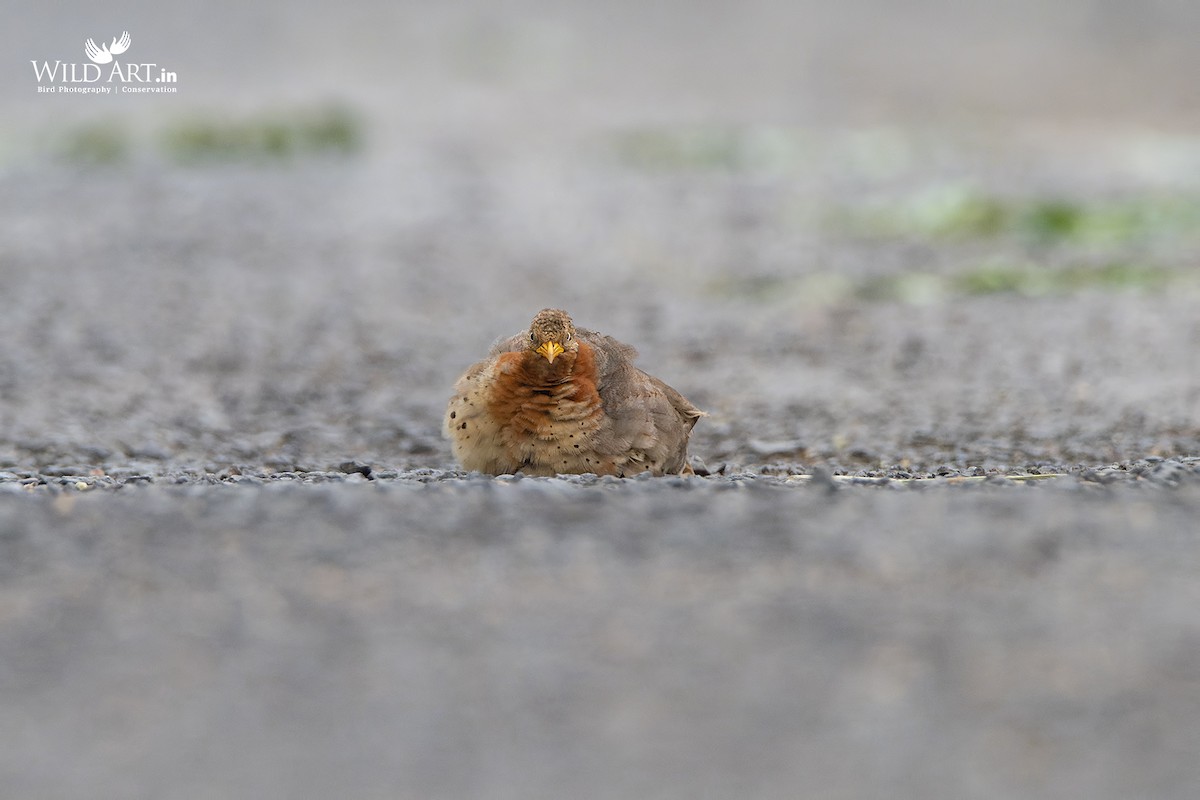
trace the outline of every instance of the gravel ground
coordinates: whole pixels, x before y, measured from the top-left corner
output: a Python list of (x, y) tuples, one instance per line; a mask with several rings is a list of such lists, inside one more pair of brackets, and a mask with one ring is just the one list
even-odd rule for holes
[[(134, 45), (186, 77), (179, 101), (39, 97), (25, 78), (5, 80), (2, 106), (15, 121), (0, 143), (0, 796), (18, 798), (632, 798), (1190, 798), (1200, 785), (1200, 284), (1200, 150), (1194, 130), (1197, 12), (1184, 4), (1142, 3), (1137, 19), (1093, 2), (1013, 3), (993, 16), (919, 2), (898, 19), (885, 3), (652, 12), (566, 3), (555, 14), (517, 2), (502, 18), (468, 2), (437, 11), (357, 0), (333, 12), (304, 7), (278, 31), (256, 3), (218, 4), (206, 19), (169, 18), (135, 2)], [(438, 425), (457, 374), (547, 305), (640, 348), (640, 363), (709, 412), (693, 434), (694, 478), (486, 478), (457, 471)], [(26, 38), (35, 57), (74, 58), (77, 25), (108, 29), (97, 9), (31, 19)], [(329, 96), (350, 109), (355, 146), (313, 146), (304, 115)], [(253, 137), (264, 128), (309, 144), (282, 158)]]
[(236, 485), (128, 485), (117, 493), (59, 491), (46, 502), (0, 494), (0, 629), (5, 707), (0, 778), (10, 796), (220, 797), (796, 797), (1190, 797), (1196, 785), (1200, 582), (1195, 521), (1200, 475), (1162, 462), (1144, 480), (1114, 485), (1068, 478), (1033, 487), (1003, 481), (900, 489), (787, 484), (751, 475), (719, 479), (482, 479), (433, 472), (376, 479), (323, 474), (321, 485), (246, 477)]

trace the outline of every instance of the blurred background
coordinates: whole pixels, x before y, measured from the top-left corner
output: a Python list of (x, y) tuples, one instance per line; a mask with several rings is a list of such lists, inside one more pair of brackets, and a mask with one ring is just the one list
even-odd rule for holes
[[(1, 84), (5, 124), (0, 142), (0, 269), (5, 280), (3, 454), (16, 463), (142, 458), (188, 464), (274, 458), (281, 464), (366, 456), (401, 467), (450, 465), (438, 431), (442, 402), (457, 373), (545, 306), (568, 307), (579, 322), (640, 346), (644, 362), (714, 413), (696, 432), (708, 460), (794, 465), (822, 460), (837, 468), (1010, 466), (1033, 460), (1096, 460), (1188, 451), (1198, 392), (1193, 344), (1197, 341), (1195, 256), (1200, 248), (1200, 151), (1195, 4), (1169, 0), (1130, 4), (1077, 0), (996, 4), (924, 1), (897, 7), (884, 3), (370, 3), (272, 5), (241, 1), (179, 10), (148, 2), (5, 9), (20, 44)], [(38, 94), (31, 61), (84, 62), (83, 40), (108, 41), (128, 28), (134, 44), (122, 57), (176, 72), (178, 94)], [(1086, 438), (1070, 449), (1049, 441), (1071, 431)], [(95, 392), (67, 390), (64, 370)]]
[[(648, 797), (1193, 798), (1197, 708), (1196, 454), (1200, 454), (1200, 4), (1192, 0), (872, 0), (769, 2), (400, 2), (0, 3), (6, 44), (0, 76), (0, 789), (3, 797)], [(640, 348), (642, 364), (705, 409), (691, 451), (713, 477), (640, 481), (474, 479), (457, 474), (439, 426), (455, 378), (545, 305)], [(125, 60), (175, 72), (177, 94), (39, 94), (32, 62), (85, 63), (84, 41), (109, 42), (129, 31)], [(835, 488), (827, 473), (900, 477), (1029, 475), (1074, 472), (1064, 480)]]
[[(140, 2), (5, 10), (19, 43), (2, 83), (0, 266), (5, 280), (4, 455), (16, 463), (142, 458), (188, 464), (274, 459), (283, 465), (362, 456), (402, 467), (450, 465), (438, 432), (440, 409), (457, 373), (545, 306), (567, 307), (579, 322), (640, 346), (647, 366), (714, 413), (696, 434), (708, 460), (799, 468), (818, 460), (838, 469), (1011, 467), (1040, 460), (1096, 461), (1193, 451), (1198, 382), (1195, 255), (1200, 251), (1200, 51), (1194, 45), (1200, 10), (1184, 0), (1143, 2), (883, 3), (374, 3), (222, 3), (187, 10)], [(128, 28), (134, 44), (123, 57), (176, 72), (178, 94), (39, 95), (30, 61), (82, 61), (85, 38), (106, 42)], [(66, 366), (95, 391), (81, 395), (62, 382)]]

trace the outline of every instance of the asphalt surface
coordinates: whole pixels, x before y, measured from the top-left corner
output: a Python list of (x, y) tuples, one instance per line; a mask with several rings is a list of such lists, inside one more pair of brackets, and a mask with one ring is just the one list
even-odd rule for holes
[[(501, 17), (468, 3), (433, 11), (358, 1), (333, 12), (304, 7), (279, 28), (257, 4), (219, 5), (202, 20), (134, 7), (133, 45), (181, 74), (179, 101), (37, 97), (28, 75), (2, 82), (13, 125), (0, 144), (0, 796), (15, 798), (794, 798), (1195, 798), (1200, 778), (1200, 284), (1197, 279), (1200, 152), (1194, 134), (1195, 10), (1168, 2), (1144, 4), (1137, 18), (1089, 3), (1012, 4), (995, 16), (920, 3), (899, 19), (880, 6), (624, 11), (636, 25), (578, 3), (552, 13), (518, 4)], [(694, 478), (486, 477), (457, 471), (438, 426), (458, 373), (548, 305), (639, 348), (643, 366), (709, 412), (692, 435)], [(362, 143), (279, 155), (243, 142), (181, 158), (179, 131), (204, 119), (225, 131), (300, 129), (296, 114), (333, 97), (350, 109)], [(66, 14), (46, 12), (27, 23), (31, 58), (81, 58)], [(112, 26), (97, 9), (80, 9), (71, 26)]]

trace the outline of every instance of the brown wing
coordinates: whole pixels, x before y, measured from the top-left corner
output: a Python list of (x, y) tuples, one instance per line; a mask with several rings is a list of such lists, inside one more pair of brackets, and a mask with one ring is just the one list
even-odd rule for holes
[(489, 361), (502, 353), (519, 351), (524, 349), (529, 345), (528, 331), (508, 337), (503, 337), (498, 339), (494, 342), (489, 350), (488, 357)]
[(703, 413), (669, 385), (633, 366), (634, 349), (609, 337), (586, 331), (577, 331), (596, 351), (598, 381), (597, 388), (604, 405), (606, 424), (596, 436), (595, 447), (606, 454), (627, 459), (629, 475), (647, 468), (656, 473), (677, 473), (684, 469), (689, 435), (697, 420)]
[(643, 374), (663, 392), (676, 412), (687, 426), (689, 433), (700, 417), (707, 416), (705, 412), (696, 407), (675, 389), (659, 379), (644, 373)]

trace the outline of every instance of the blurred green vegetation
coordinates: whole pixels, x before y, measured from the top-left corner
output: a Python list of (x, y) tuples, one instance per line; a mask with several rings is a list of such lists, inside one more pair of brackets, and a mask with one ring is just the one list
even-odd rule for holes
[(239, 117), (194, 116), (169, 123), (148, 138), (113, 120), (80, 123), (46, 139), (43, 145), (54, 160), (76, 166), (116, 166), (129, 162), (138, 152), (149, 152), (176, 163), (189, 164), (220, 162), (280, 162), (298, 158), (327, 155), (345, 156), (357, 153), (365, 146), (365, 128), (361, 118), (346, 106), (324, 105), (319, 107), (275, 111)]
[(301, 156), (324, 154), (347, 155), (358, 152), (363, 146), (363, 126), (357, 116), (343, 106), (330, 106), (312, 110), (269, 113), (241, 118), (216, 120), (210, 117), (198, 117), (169, 126), (160, 137), (160, 145), (165, 155), (179, 163), (192, 163), (210, 161), (260, 161), (283, 160)]
[(898, 302), (916, 305), (926, 305), (969, 296), (1008, 294), (1028, 297), (1059, 296), (1085, 291), (1158, 291), (1196, 281), (1196, 276), (1188, 271), (1147, 264), (1112, 262), (1098, 265), (1043, 266), (1032, 264), (985, 263), (950, 275), (913, 271), (892, 275), (866, 276), (856, 279), (832, 273), (814, 273), (798, 276), (726, 276), (710, 282), (708, 291), (722, 296), (739, 297), (757, 302), (797, 302), (804, 305), (827, 305), (848, 302)]
[(691, 126), (647, 126), (615, 132), (606, 142), (618, 162), (627, 167), (646, 172), (707, 172), (789, 174), (821, 165), (835, 164), (847, 174), (874, 179), (885, 179), (901, 173), (917, 164), (924, 144), (902, 130), (886, 127), (871, 127), (842, 131), (835, 137), (797, 127), (761, 125), (695, 125)]
[(734, 172), (789, 169), (807, 157), (811, 144), (800, 132), (774, 128), (697, 127), (678, 128), (642, 128), (620, 132), (614, 135), (612, 145), (619, 161), (635, 169), (658, 172), (689, 171), (721, 171)]
[(975, 295), (1007, 292), (1035, 296), (1040, 295), (1067, 294), (1086, 289), (1116, 290), (1131, 289), (1158, 290), (1185, 277), (1182, 273), (1161, 266), (1121, 262), (1114, 262), (1095, 266), (1073, 265), (1051, 268), (1030, 265), (984, 266), (952, 277), (953, 288), (961, 293)]
[[(1187, 189), (1155, 190), (1124, 197), (1081, 198), (1055, 195), (1007, 196), (977, 188), (968, 182), (948, 181), (882, 200), (868, 198), (822, 213), (812, 222), (836, 233), (875, 237), (916, 238), (944, 241), (1009, 238), (1034, 246), (1066, 245), (1099, 248), (1173, 239), (1200, 240), (1200, 192)], [(927, 179), (928, 163), (954, 163), (956, 148), (942, 139), (885, 127), (843, 131), (832, 137), (795, 126), (696, 125), (692, 126), (649, 126), (616, 131), (605, 142), (622, 166), (649, 173), (768, 174), (778, 176), (832, 173), (885, 186), (897, 178)], [(989, 157), (986, 150), (974, 153), (975, 159)]]
[(127, 130), (115, 122), (104, 121), (82, 124), (69, 129), (51, 140), (50, 146), (58, 159), (75, 165), (91, 167), (116, 165), (124, 162), (129, 158), (132, 147), (131, 137)]
[(828, 216), (827, 223), (835, 228), (866, 235), (960, 240), (979, 238), (1014, 237), (1035, 245), (1065, 244), (1098, 247), (1115, 246), (1164, 238), (1195, 238), (1200, 232), (1200, 194), (1157, 194), (1128, 198), (1108, 198), (1091, 201), (1053, 197), (1002, 198), (961, 186), (941, 186), (919, 192), (902, 201), (839, 210)]

